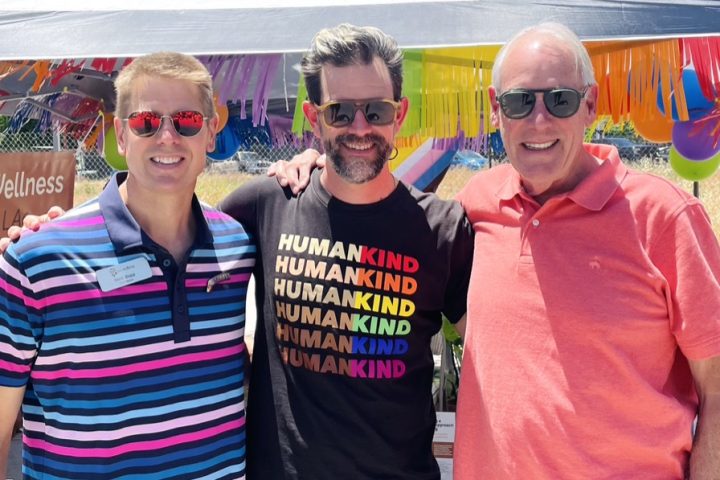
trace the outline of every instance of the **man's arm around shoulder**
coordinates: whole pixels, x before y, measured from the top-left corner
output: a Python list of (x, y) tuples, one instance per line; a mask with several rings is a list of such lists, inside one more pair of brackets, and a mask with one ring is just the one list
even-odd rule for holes
[(288, 198), (293, 195), (289, 188), (280, 186), (275, 179), (264, 177), (257, 177), (239, 186), (219, 202), (217, 208), (237, 220), (247, 229), (254, 233), (258, 210), (260, 203), (268, 200), (273, 193), (283, 191)]

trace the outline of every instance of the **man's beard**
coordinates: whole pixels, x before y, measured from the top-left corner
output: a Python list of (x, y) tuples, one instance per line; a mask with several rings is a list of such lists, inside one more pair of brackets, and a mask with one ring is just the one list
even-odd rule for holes
[[(378, 135), (372, 134), (361, 137), (351, 134), (340, 135), (331, 140), (324, 140), (324, 149), (326, 154), (331, 162), (331, 166), (339, 176), (350, 183), (359, 184), (365, 183), (372, 180), (377, 177), (388, 160), (391, 150), (390, 144), (382, 137)], [(373, 159), (367, 160), (363, 158), (347, 157), (342, 154), (340, 150), (341, 143), (366, 142), (368, 141), (374, 142), (377, 153), (377, 156)]]

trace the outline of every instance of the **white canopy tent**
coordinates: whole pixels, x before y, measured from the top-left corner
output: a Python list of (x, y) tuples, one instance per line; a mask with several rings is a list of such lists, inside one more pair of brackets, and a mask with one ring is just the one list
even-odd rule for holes
[(561, 21), (577, 32), (583, 40), (604, 40), (680, 37), (716, 35), (720, 32), (720, 2), (716, 0), (451, 0), (439, 1), (417, 0), (333, 0), (219, 0), (162, 2), (142, 0), (103, 0), (93, 3), (77, 0), (3, 0), (0, 6), (0, 60), (16, 60), (135, 56), (153, 51), (174, 50), (197, 55), (220, 54), (299, 52), (306, 49), (314, 33), (322, 28), (343, 22), (377, 26), (395, 37), (402, 48), (419, 48), (472, 45), (501, 44), (519, 29), (542, 20)]
[[(436, 89), (423, 87), (423, 94), (433, 91), (436, 117), (422, 116), (426, 124), (414, 126), (412, 132), (439, 138), (455, 137), (457, 122), (441, 115), (447, 106), (459, 102), (457, 92), (471, 91), (471, 95), (486, 95), (477, 81), (479, 64), (485, 77), (497, 47), (522, 28), (544, 20), (564, 22), (606, 59), (595, 71), (612, 73), (612, 89), (608, 78), (601, 84), (612, 101), (602, 110), (616, 121), (628, 119), (625, 97), (632, 97), (644, 77), (651, 78), (651, 90), (645, 81), (642, 109), (636, 105), (633, 111), (644, 115), (660, 89), (659, 71), (665, 78), (665, 89), (671, 84), (670, 72), (679, 77), (679, 67), (700, 60), (708, 65), (700, 79), (716, 84), (720, 69), (717, 42), (720, 31), (720, 0), (281, 0), (156, 0), (102, 0), (90, 4), (85, 0), (1, 0), (0, 5), (0, 115), (11, 116), (17, 125), (46, 113), (80, 126), (95, 119), (97, 111), (111, 112), (114, 108), (113, 79), (126, 59), (164, 49), (197, 55), (213, 74), (220, 105), (229, 104), (235, 114), (259, 107), (285, 119), (293, 115), (299, 76), (296, 66), (317, 30), (344, 22), (376, 26), (393, 35), (403, 49), (433, 50), (416, 58), (425, 74), (405, 75), (420, 82), (437, 82)], [(478, 118), (488, 119), (486, 102), (470, 102), (450, 108), (463, 110), (463, 131), (474, 137), (480, 130)], [(690, 48), (678, 51), (680, 42), (704, 43), (692, 57)], [(621, 54), (633, 47), (633, 59), (613, 62), (613, 53)], [(437, 67), (459, 67), (467, 71), (440, 73)], [(265, 116), (252, 111), (252, 121), (264, 122)], [(653, 52), (638, 51), (644, 46)], [(239, 81), (241, 71), (246, 82)]]

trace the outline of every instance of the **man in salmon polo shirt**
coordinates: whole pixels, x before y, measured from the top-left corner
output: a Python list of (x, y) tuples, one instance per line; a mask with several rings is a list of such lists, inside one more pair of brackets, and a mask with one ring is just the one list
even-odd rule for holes
[[(560, 24), (542, 24), (520, 32), (501, 51), (495, 61), (490, 92), (493, 124), (500, 129), (510, 163), (476, 174), (458, 196), (476, 232), (464, 354), (457, 417), (454, 480), (553, 479), (720, 479), (720, 249), (701, 202), (664, 179), (630, 170), (622, 164), (614, 147), (583, 144), (584, 132), (596, 117), (598, 90), (588, 52), (572, 32)], [(697, 430), (693, 438), (693, 421), (698, 414)]]
[(100, 195), (36, 232), (26, 234), (0, 258), (0, 478), (5, 478), (8, 447), (18, 409), (23, 405), (23, 478), (89, 480), (128, 478), (141, 479), (245, 479), (244, 341), (243, 336), (246, 286), (255, 261), (255, 249), (243, 227), (227, 215), (200, 203), (193, 193), (198, 175), (204, 170), (206, 153), (214, 149), (218, 120), (213, 101), (211, 76), (195, 58), (177, 53), (157, 53), (135, 59), (114, 81), (118, 96), (115, 123), (119, 151), (127, 158), (128, 171), (115, 174)]

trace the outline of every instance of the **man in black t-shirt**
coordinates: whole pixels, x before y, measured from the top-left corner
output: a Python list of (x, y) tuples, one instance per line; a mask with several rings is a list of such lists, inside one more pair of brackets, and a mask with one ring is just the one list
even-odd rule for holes
[(258, 314), (248, 406), (248, 480), (396, 479), (437, 480), (440, 474), (431, 449), (435, 420), (431, 391), (434, 366), (429, 341), (439, 329), (443, 312), (453, 323), (464, 319), (472, 251), (472, 232), (461, 207), (398, 182), (387, 165), (409, 104), (402, 96), (402, 54), (393, 39), (376, 28), (341, 25), (318, 33), (301, 64), (309, 98), (302, 108), (328, 157), (327, 168), (314, 172), (307, 190), (296, 196), (267, 177), (240, 187), (221, 203), (220, 208), (239, 220), (259, 244), (259, 260), (255, 267)]

